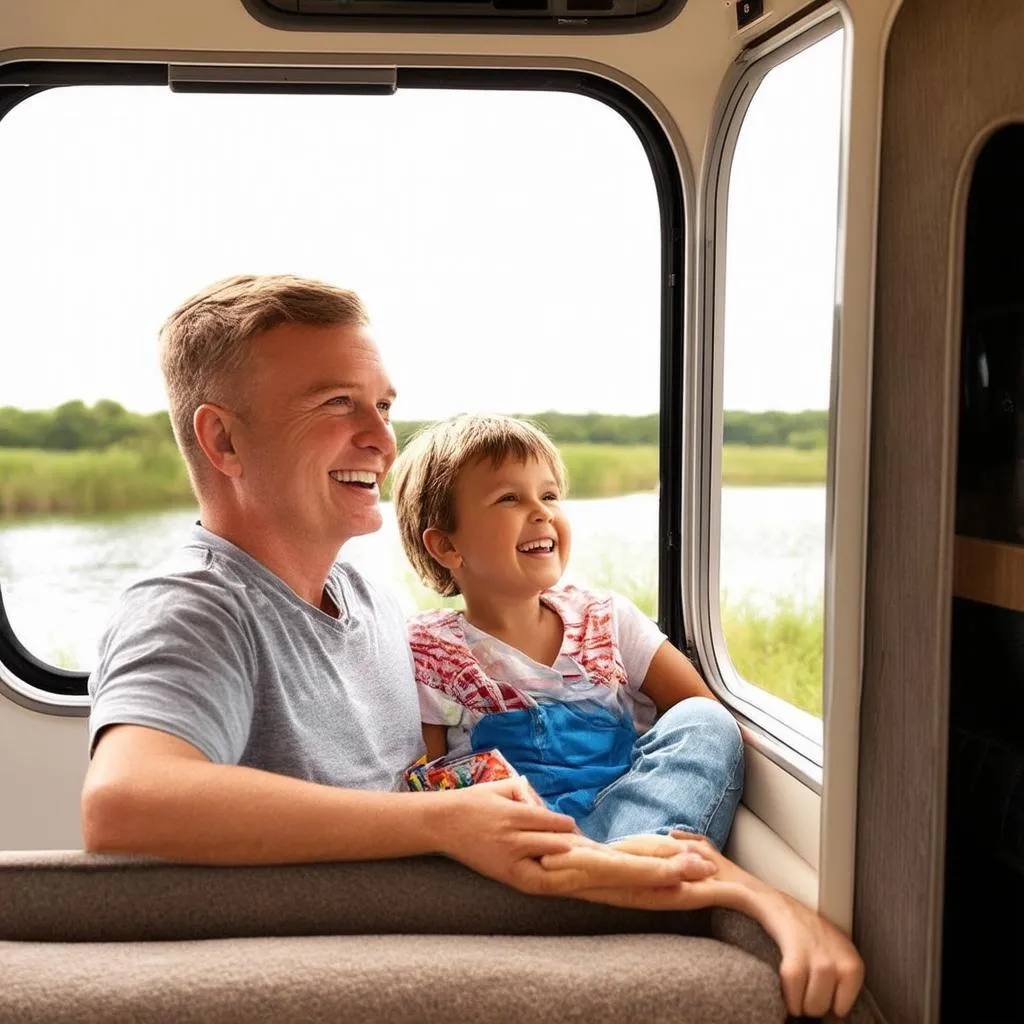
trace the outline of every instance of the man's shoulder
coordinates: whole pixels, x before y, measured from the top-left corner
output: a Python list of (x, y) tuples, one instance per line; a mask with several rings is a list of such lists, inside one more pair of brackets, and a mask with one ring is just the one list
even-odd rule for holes
[(123, 593), (121, 599), (121, 609), (132, 609), (141, 603), (150, 608), (159, 607), (165, 610), (178, 605), (206, 607), (218, 605), (236, 612), (240, 606), (239, 597), (246, 585), (241, 569), (209, 546), (195, 541), (182, 546), (147, 573), (134, 580)]
[(335, 585), (339, 586), (348, 601), (355, 600), (357, 607), (355, 611), (364, 613), (379, 624), (382, 619), (395, 624), (398, 629), (404, 630), (405, 614), (395, 588), (364, 572), (350, 562), (336, 560), (331, 569), (331, 578)]

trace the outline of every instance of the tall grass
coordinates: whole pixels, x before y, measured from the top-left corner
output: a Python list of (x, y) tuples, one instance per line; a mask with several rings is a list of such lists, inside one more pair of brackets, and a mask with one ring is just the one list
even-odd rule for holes
[(820, 718), (822, 714), (823, 615), (820, 607), (798, 605), (789, 597), (777, 597), (771, 610), (765, 611), (748, 602), (730, 603), (724, 600), (721, 611), (723, 632), (730, 657), (741, 678)]
[(659, 478), (659, 460), (658, 447), (651, 445), (619, 445), (582, 443), (560, 445), (559, 450), (565, 463), (569, 482), (569, 495), (574, 498), (608, 497), (657, 489)]
[[(172, 443), (163, 441), (70, 452), (0, 447), (0, 517), (57, 514), (85, 514), (163, 508), (193, 501), (183, 461)], [(658, 486), (659, 459), (657, 446), (572, 443), (560, 446), (569, 476), (571, 498), (607, 497), (653, 490)], [(724, 449), (723, 479), (726, 484), (766, 485), (823, 483), (825, 470), (825, 451), (788, 448), (728, 446)]]
[(825, 482), (826, 466), (826, 449), (801, 449), (790, 447), (781, 447), (728, 445), (723, 448), (722, 476), (723, 483), (731, 485), (782, 485), (821, 484)]
[(132, 448), (116, 446), (100, 451), (85, 450), (66, 452), (0, 448), (0, 517), (57, 514), (88, 514), (171, 507), (192, 502), (193, 498), (186, 471), (175, 446), (165, 441)]
[[(584, 444), (561, 444), (560, 449), (568, 471), (570, 496), (578, 498), (604, 497), (653, 490), (659, 485), (659, 449), (652, 445)], [(787, 447), (729, 445), (723, 448), (722, 479), (725, 485), (808, 485), (825, 483), (826, 451), (822, 449), (805, 450)]]

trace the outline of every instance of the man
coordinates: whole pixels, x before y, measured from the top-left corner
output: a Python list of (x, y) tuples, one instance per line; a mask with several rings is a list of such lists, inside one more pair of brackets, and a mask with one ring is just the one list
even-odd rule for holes
[(380, 486), (396, 454), (389, 412), (395, 394), (368, 330), (366, 313), (355, 294), (301, 279), (242, 277), (219, 283), (178, 309), (162, 330), (162, 359), (174, 429), (199, 502), (201, 522), (174, 566), (128, 590), (106, 635), (90, 685), (93, 701), (90, 728), (92, 759), (83, 794), (83, 831), (88, 849), (130, 851), (198, 863), (273, 863), (446, 854), (485, 874), (529, 891), (564, 892), (588, 882), (661, 885), (714, 870), (701, 858), (601, 857), (592, 876), (543, 869), (536, 858), (571, 849), (573, 821), (536, 804), (522, 780), (439, 794), (399, 793), (403, 770), (424, 751), (404, 620), (395, 602), (335, 558), (347, 539), (380, 528)]
[(438, 853), (527, 892), (570, 895), (628, 906), (670, 907), (733, 906), (759, 919), (781, 948), (784, 998), (793, 1013), (848, 1009), (861, 985), (863, 966), (849, 942), (822, 919), (743, 872), (697, 839), (640, 840), (626, 850), (603, 847), (575, 834), (573, 819), (546, 809), (522, 778), (441, 793), (400, 793), (402, 772), (424, 750), (404, 620), (394, 601), (336, 558), (345, 541), (380, 528), (380, 486), (396, 455), (390, 412), (395, 393), (368, 329), (367, 313), (354, 293), (292, 277), (237, 277), (216, 284), (177, 309), (162, 330), (162, 361), (174, 430), (200, 505), (200, 524), (172, 566), (128, 589), (105, 636), (91, 681), (90, 762), (82, 799), (83, 834), (89, 851), (145, 854), (192, 863), (242, 864), (374, 859)]

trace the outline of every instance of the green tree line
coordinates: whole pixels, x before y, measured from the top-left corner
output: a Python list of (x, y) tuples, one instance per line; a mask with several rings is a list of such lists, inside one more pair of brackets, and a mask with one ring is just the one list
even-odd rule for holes
[[(724, 414), (723, 444), (759, 447), (790, 447), (807, 450), (827, 447), (828, 410), (808, 410), (794, 413), (777, 411), (755, 412), (726, 410)], [(632, 416), (597, 413), (574, 414), (546, 411), (532, 414), (517, 414), (541, 426), (557, 444), (572, 444), (657, 445), (659, 441), (659, 415)], [(399, 446), (429, 421), (405, 421), (395, 423)]]
[[(0, 448), (25, 448), (57, 451), (102, 450), (115, 445), (134, 447), (174, 439), (167, 411), (145, 414), (131, 412), (113, 400), (101, 400), (90, 406), (76, 400), (45, 411), (0, 407)], [(828, 413), (824, 410), (809, 410), (795, 413), (772, 411), (763, 412), (725, 411), (723, 442), (727, 445), (789, 447), (808, 450), (826, 447)], [(557, 444), (658, 445), (658, 415), (631, 416), (596, 413), (572, 414), (549, 411), (526, 415), (545, 429)], [(400, 447), (427, 421), (399, 421), (394, 424)]]
[(91, 407), (76, 399), (51, 410), (23, 410), (12, 407), (0, 407), (0, 448), (25, 448), (55, 451), (104, 450), (114, 445), (173, 440), (169, 416), (165, 411), (149, 414), (133, 413), (113, 400), (100, 400)]

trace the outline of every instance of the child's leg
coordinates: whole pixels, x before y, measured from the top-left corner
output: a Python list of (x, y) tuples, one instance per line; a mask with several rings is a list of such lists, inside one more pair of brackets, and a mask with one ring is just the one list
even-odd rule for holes
[(599, 793), (591, 811), (578, 822), (583, 834), (604, 843), (643, 833), (664, 834), (679, 830), (706, 836), (720, 849), (725, 845), (742, 789), (743, 777), (743, 744), (736, 721), (719, 702), (692, 696), (671, 708), (634, 744), (631, 768)]

